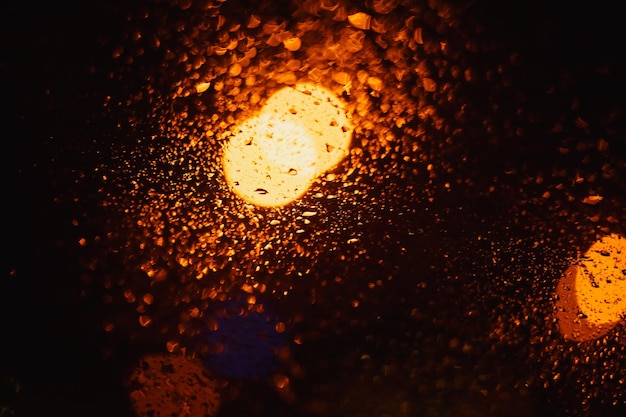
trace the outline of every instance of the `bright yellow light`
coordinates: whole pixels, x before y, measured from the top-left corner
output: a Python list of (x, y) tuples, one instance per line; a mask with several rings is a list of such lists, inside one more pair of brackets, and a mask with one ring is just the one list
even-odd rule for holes
[(626, 313), (626, 238), (613, 234), (594, 243), (585, 254), (581, 262), (582, 274), (579, 273), (576, 286), (578, 303), (582, 312), (597, 324), (610, 323), (615, 323), (620, 320), (620, 316)]
[(296, 86), (283, 88), (269, 98), (260, 113), (242, 122), (224, 147), (223, 162), (224, 174), (231, 189), (245, 201), (259, 206), (272, 207), (285, 205), (302, 196), (318, 176), (336, 166), (348, 153), (351, 138), (352, 126), (346, 114), (343, 104), (330, 91), (313, 84), (297, 84)]
[(616, 234), (612, 234), (595, 242), (579, 261), (578, 265), (574, 265), (567, 270), (557, 287), (557, 316), (561, 332), (566, 338), (578, 341), (591, 340), (599, 337), (609, 332), (621, 319), (626, 313), (626, 237)]

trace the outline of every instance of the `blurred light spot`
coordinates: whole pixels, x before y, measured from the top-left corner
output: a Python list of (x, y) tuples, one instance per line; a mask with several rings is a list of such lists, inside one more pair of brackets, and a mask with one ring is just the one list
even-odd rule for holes
[(149, 327), (152, 322), (152, 320), (150, 316), (145, 315), (141, 315), (140, 317), (139, 315), (139, 322), (142, 327)]
[(291, 51), (295, 51), (299, 50), (301, 46), (301, 42), (300, 38), (296, 37), (292, 37), (292, 38), (285, 39), (283, 42), (284, 47), (288, 50)]
[(168, 352), (173, 353), (177, 351), (179, 347), (179, 343), (176, 341), (171, 340), (166, 343), (166, 348)]
[(591, 195), (589, 196), (588, 196), (583, 199), (583, 203), (591, 205), (595, 205), (602, 201), (604, 197), (596, 195)]
[(183, 416), (196, 417), (215, 416), (219, 407), (220, 399), (217, 383), (207, 377), (201, 364), (176, 355), (165, 354), (143, 356), (130, 376), (127, 383), (130, 400), (133, 408), (138, 417)]
[(210, 82), (203, 82), (196, 85), (196, 92), (198, 93), (202, 93), (208, 90), (211, 84)]
[(274, 384), (277, 388), (282, 389), (286, 388), (290, 382), (288, 377), (284, 375), (280, 374), (275, 374), (272, 379)]
[(577, 341), (593, 340), (606, 334), (619, 322), (626, 312), (626, 237), (616, 234), (612, 234), (595, 242), (584, 255), (577, 264), (568, 268), (563, 278), (559, 281), (556, 291), (558, 298), (556, 305), (557, 309), (556, 314), (560, 331), (566, 339)]
[(335, 96), (324, 88), (311, 84), (299, 84), (293, 87), (285, 87), (269, 98), (259, 114), (246, 120), (238, 126), (236, 132), (224, 147), (223, 167), (226, 179), (231, 189), (244, 200), (258, 206), (273, 207), (288, 204), (304, 194), (316, 177), (331, 169), (347, 155), (350, 143), (352, 129), (343, 106)]
[(283, 333), (286, 329), (285, 323), (281, 322), (278, 322), (275, 327), (275, 331), (278, 333)]
[(348, 20), (351, 25), (359, 29), (370, 30), (371, 18), (368, 14), (361, 12), (356, 13), (348, 16)]
[(152, 294), (148, 293), (147, 293), (143, 295), (143, 300), (145, 304), (150, 305), (154, 302), (154, 298)]

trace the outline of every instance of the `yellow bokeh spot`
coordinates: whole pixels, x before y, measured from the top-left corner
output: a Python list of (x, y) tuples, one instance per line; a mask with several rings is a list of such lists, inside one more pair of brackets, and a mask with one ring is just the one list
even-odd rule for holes
[(576, 292), (578, 304), (582, 313), (587, 316), (589, 320), (596, 324), (617, 323), (626, 312), (626, 238), (619, 235), (613, 234), (594, 243), (581, 260), (580, 270), (576, 282)]
[(626, 314), (626, 237), (616, 234), (611, 234), (595, 242), (579, 260), (577, 264), (570, 267), (558, 284), (556, 292), (558, 297), (556, 305), (557, 309), (556, 316), (558, 320), (560, 330), (566, 339), (578, 341), (592, 340), (602, 336), (610, 331)]
[(231, 190), (246, 202), (265, 207), (283, 206), (301, 197), (319, 175), (335, 167), (348, 153), (352, 134), (352, 126), (346, 114), (343, 104), (329, 91), (314, 84), (307, 83), (283, 88), (270, 97), (259, 113), (239, 124), (223, 149), (223, 165), (225, 177)]

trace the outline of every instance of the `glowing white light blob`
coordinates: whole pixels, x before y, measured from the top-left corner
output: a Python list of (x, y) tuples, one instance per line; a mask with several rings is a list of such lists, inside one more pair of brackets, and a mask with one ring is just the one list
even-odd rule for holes
[(295, 200), (305, 193), (316, 177), (336, 166), (348, 154), (352, 131), (352, 126), (346, 114), (344, 106), (334, 94), (319, 86), (307, 83), (281, 89), (269, 98), (260, 113), (242, 122), (236, 129), (234, 134), (224, 146), (223, 161), (224, 174), (230, 188), (245, 201), (259, 206), (270, 207), (282, 206)]
[(570, 267), (557, 286), (557, 315), (560, 330), (566, 339), (582, 341), (595, 339), (609, 332), (621, 319), (626, 313), (626, 237), (616, 234), (611, 234), (595, 242), (579, 261), (579, 263)]

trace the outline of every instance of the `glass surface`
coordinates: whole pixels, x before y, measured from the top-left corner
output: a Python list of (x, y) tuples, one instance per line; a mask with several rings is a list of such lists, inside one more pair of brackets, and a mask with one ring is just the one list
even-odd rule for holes
[(624, 124), (624, 28), (616, 5), (534, 1), (294, 0), (147, 0), (138, 2), (105, 1), (3, 6), (0, 51), (2, 99), (5, 248), (1, 284), (0, 416), (344, 416), (348, 417), (477, 416), (626, 416), (626, 228), (626, 130)]

